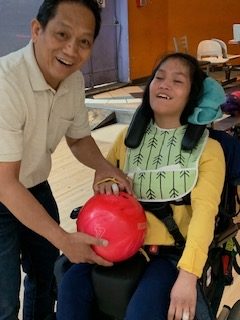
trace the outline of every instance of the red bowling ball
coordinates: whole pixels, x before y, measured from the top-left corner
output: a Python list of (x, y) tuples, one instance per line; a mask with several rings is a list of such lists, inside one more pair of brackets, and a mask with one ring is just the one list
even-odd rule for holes
[(77, 223), (77, 230), (91, 235), (98, 238), (106, 239), (109, 243), (107, 247), (97, 246), (93, 246), (94, 251), (100, 256), (109, 261), (116, 262), (122, 261), (134, 255), (143, 244), (147, 224), (144, 210), (137, 200), (133, 197), (121, 191), (119, 195), (114, 195), (98, 194), (89, 199), (81, 209), (78, 216)]

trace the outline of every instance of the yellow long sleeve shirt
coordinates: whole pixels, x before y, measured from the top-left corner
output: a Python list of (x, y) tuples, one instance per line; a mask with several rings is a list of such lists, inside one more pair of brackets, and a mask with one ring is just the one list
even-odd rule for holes
[[(200, 277), (207, 259), (208, 249), (212, 241), (214, 232), (215, 220), (217, 213), (224, 181), (225, 173), (225, 161), (223, 151), (219, 143), (215, 140), (209, 138), (200, 159), (199, 164), (199, 173), (197, 183), (191, 193), (191, 206), (187, 205), (182, 205), (178, 206), (172, 205), (173, 213), (174, 218), (181, 232), (186, 239), (186, 245), (177, 267), (183, 269)], [(162, 222), (149, 212), (147, 214), (148, 231), (145, 240), (145, 244), (174, 245), (174, 240)], [(127, 129), (124, 129), (117, 138), (109, 152), (107, 158), (113, 165), (118, 166), (122, 169), (124, 168), (126, 153), (126, 148), (124, 141)]]

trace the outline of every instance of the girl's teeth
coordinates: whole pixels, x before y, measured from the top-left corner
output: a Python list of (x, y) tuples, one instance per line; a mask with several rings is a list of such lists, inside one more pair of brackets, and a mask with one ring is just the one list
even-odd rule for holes
[(160, 94), (159, 96), (158, 94), (158, 97), (163, 98), (169, 100), (171, 98), (165, 95)]

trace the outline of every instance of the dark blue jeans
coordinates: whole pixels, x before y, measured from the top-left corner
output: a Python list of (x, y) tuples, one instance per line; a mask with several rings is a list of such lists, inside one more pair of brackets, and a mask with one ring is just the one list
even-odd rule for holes
[[(24, 282), (24, 293), (23, 320), (42, 320), (54, 312), (55, 296), (55, 283), (53, 273), (54, 264), (60, 252), (45, 239), (24, 226), (8, 211), (6, 207), (0, 204), (0, 320), (14, 320), (18, 319), (19, 305), (20, 275), (21, 277), (20, 268), (21, 264), (26, 275)], [(53, 218), (53, 219), (59, 223), (59, 216), (57, 206), (48, 183), (44, 182), (37, 186), (30, 189), (29, 190)], [(32, 214), (34, 218), (34, 212)]]
[[(165, 255), (154, 257), (148, 265), (128, 305), (124, 320), (166, 320), (170, 301), (170, 293), (173, 285), (178, 275), (178, 271), (176, 265), (178, 259), (175, 255)], [(92, 319), (92, 308), (94, 300), (94, 293), (91, 280), (91, 274), (92, 266), (88, 264), (78, 264), (71, 267), (66, 273), (61, 283), (58, 296), (57, 315), (57, 320), (88, 320)], [(198, 320), (211, 320), (209, 309), (200, 289), (198, 286), (198, 298), (196, 315)]]

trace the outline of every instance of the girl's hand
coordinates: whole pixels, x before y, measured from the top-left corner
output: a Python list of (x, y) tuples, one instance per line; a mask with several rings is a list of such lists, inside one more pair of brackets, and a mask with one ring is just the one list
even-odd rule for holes
[(197, 296), (197, 276), (181, 269), (179, 273), (178, 277), (171, 291), (170, 300), (170, 304), (168, 314), (168, 320), (193, 320), (195, 315)]

